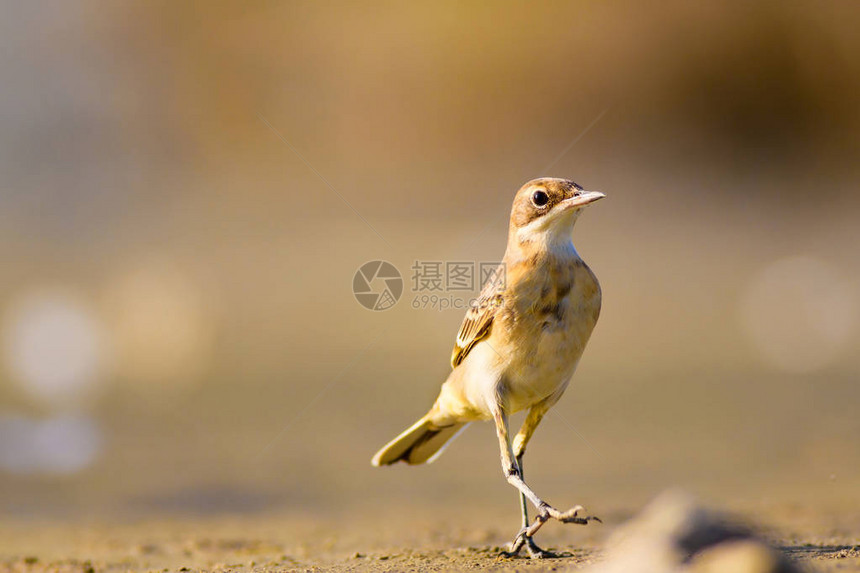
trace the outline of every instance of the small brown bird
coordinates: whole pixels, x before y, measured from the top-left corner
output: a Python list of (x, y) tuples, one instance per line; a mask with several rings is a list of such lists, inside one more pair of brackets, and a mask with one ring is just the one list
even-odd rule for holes
[[(504, 275), (504, 281), (489, 280), (460, 327), (451, 359), (453, 368), (430, 412), (375, 454), (372, 461), (374, 466), (389, 465), (401, 461), (411, 464), (429, 463), (442, 453), (444, 447), (472, 421), (494, 420), (501, 452), (502, 469), (508, 482), (519, 490), (523, 525), (510, 547), (510, 554), (517, 554), (525, 546), (533, 558), (548, 555), (531, 538), (550, 517), (566, 523), (585, 524), (598, 518), (585, 515), (581, 505), (562, 512), (540, 499), (523, 479), (523, 457), (526, 446), (545, 413), (560, 399), (576, 368), (598, 318), (602, 295), (596, 277), (576, 252), (570, 235), (583, 207), (605, 196), (601, 192), (587, 191), (572, 181), (545, 177), (528, 182), (515, 195), (510, 219), (508, 245), (497, 276)], [(508, 415), (525, 409), (529, 410), (521, 428), (511, 442), (508, 425)], [(528, 522), (527, 499), (538, 509), (534, 523)]]

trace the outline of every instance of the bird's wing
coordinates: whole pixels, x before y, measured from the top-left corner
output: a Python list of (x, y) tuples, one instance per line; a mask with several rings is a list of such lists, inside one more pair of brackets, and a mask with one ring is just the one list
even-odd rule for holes
[(451, 358), (452, 368), (456, 368), (465, 358), (475, 344), (489, 335), (493, 320), (497, 312), (503, 305), (504, 280), (500, 281), (496, 280), (499, 276), (504, 276), (504, 265), (500, 265), (496, 272), (484, 286), (475, 304), (471, 306), (467, 312), (459, 330)]

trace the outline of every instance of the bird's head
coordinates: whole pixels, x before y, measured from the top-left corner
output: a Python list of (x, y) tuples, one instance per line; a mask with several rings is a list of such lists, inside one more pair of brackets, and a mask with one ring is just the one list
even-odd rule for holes
[(539, 178), (529, 182), (520, 188), (515, 197), (510, 218), (510, 239), (522, 244), (536, 242), (548, 245), (569, 241), (575, 221), (585, 206), (604, 197), (603, 193), (595, 191), (587, 191), (572, 181), (554, 178)]

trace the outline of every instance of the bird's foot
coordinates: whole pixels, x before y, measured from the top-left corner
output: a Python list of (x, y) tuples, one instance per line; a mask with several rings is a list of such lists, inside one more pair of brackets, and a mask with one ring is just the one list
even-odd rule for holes
[(559, 511), (559, 510), (545, 503), (540, 506), (538, 515), (529, 530), (529, 536), (536, 532), (550, 517), (564, 523), (572, 523), (585, 525), (590, 521), (594, 521), (602, 523), (602, 520), (598, 517), (585, 514), (586, 510), (580, 504), (564, 512)]
[(509, 550), (502, 553), (508, 557), (516, 557), (525, 546), (530, 558), (534, 559), (563, 557), (565, 555), (555, 553), (542, 549), (535, 544), (533, 537), (546, 521), (552, 518), (564, 523), (574, 523), (584, 525), (591, 521), (602, 522), (597, 516), (584, 515), (585, 509), (581, 506), (576, 506), (564, 512), (558, 510), (543, 502), (539, 508), (539, 512), (532, 524), (523, 528), (511, 544)]
[(584, 525), (591, 521), (603, 523), (599, 517), (592, 515), (583, 515), (586, 509), (579, 504), (563, 512), (546, 503), (541, 503), (533, 524), (522, 528), (512, 542), (509, 550), (501, 553), (507, 557), (517, 557), (524, 546), (532, 559), (542, 559), (556, 557), (564, 557), (564, 554), (558, 554), (539, 548), (532, 538), (544, 524), (552, 518), (564, 523), (576, 523)]
[(562, 556), (554, 552), (540, 548), (531, 537), (525, 537), (526, 540), (525, 545), (527, 551), (531, 559), (540, 559), (557, 558)]
[(512, 558), (518, 556), (524, 546), (525, 547), (530, 559), (556, 558), (562, 556), (551, 551), (545, 550), (539, 547), (534, 541), (532, 537), (526, 535), (526, 527), (519, 532), (517, 536), (511, 544), (509, 550), (502, 552), (504, 556)]

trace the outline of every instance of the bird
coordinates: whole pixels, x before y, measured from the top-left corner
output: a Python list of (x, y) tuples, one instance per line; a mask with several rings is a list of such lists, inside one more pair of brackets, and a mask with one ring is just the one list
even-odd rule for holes
[[(572, 238), (573, 227), (585, 207), (606, 196), (601, 192), (587, 190), (570, 180), (545, 177), (529, 181), (516, 192), (511, 210), (506, 250), (501, 263), (468, 309), (458, 332), (451, 357), (451, 371), (430, 411), (382, 448), (371, 459), (375, 467), (398, 463), (417, 464), (433, 462), (472, 421), (492, 420), (495, 425), (503, 474), (508, 483), (518, 490), (521, 513), (521, 527), (505, 553), (514, 556), (525, 547), (531, 559), (554, 555), (536, 545), (532, 537), (548, 519), (583, 525), (600, 519), (587, 514), (581, 504), (562, 512), (540, 498), (524, 480), (523, 457), (529, 441), (547, 411), (557, 403), (568, 386), (599, 317), (602, 299), (599, 281), (575, 249)], [(511, 438), (509, 416), (524, 409), (528, 411), (518, 433)], [(535, 521), (529, 522), (528, 502), (536, 507)]]

